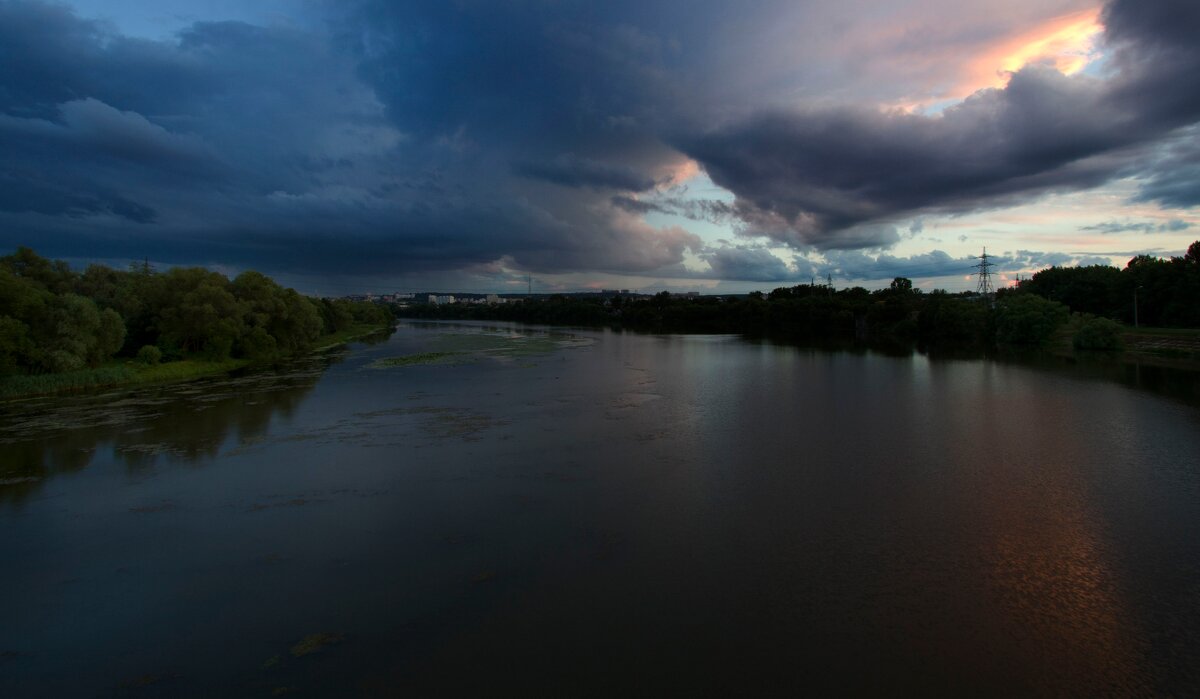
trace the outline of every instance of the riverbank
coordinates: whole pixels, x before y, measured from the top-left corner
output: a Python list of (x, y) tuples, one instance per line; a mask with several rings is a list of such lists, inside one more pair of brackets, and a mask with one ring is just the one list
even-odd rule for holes
[(1200, 373), (1200, 330), (1184, 328), (1137, 328), (1121, 326), (1119, 348), (1109, 351), (1079, 350), (1074, 347), (1072, 340), (1079, 327), (1080, 319), (1076, 317), (1058, 329), (1052, 339), (1045, 348), (1046, 352), (1056, 356), (1072, 359), (1102, 360), (1133, 364), (1160, 366)]
[[(181, 360), (150, 365), (130, 359), (123, 359), (97, 367), (53, 374), (17, 375), (0, 378), (0, 400), (7, 401), (63, 393), (72, 393), (89, 390), (188, 381), (227, 373), (250, 366), (253, 362), (247, 359), (230, 359), (221, 361)], [(389, 330), (391, 326), (364, 324), (357, 324), (341, 331), (319, 337), (310, 352), (323, 352)]]
[(353, 341), (360, 340), (390, 330), (392, 325), (357, 324), (340, 331), (319, 337), (314, 344), (313, 352), (324, 352), (341, 346)]

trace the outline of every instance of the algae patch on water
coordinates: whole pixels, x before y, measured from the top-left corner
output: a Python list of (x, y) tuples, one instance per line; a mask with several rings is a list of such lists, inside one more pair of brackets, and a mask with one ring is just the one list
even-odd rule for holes
[(368, 368), (387, 368), (425, 364), (442, 364), (447, 363), (453, 357), (459, 354), (458, 352), (446, 352), (426, 352), (383, 358), (371, 363)]
[(317, 652), (330, 645), (334, 645), (343, 641), (345, 637), (342, 633), (321, 632), (309, 635), (291, 647), (290, 652), (293, 657), (303, 657)]
[(445, 333), (437, 335), (429, 342), (428, 351), (379, 359), (367, 366), (378, 369), (427, 364), (467, 363), (482, 358), (488, 358), (509, 361), (519, 358), (549, 354), (559, 350), (579, 347), (591, 344), (592, 340), (563, 334), (531, 334), (483, 332), (467, 333)]

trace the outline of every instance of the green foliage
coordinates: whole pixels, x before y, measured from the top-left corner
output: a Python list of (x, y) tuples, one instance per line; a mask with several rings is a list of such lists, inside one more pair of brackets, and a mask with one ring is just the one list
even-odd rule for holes
[(198, 268), (174, 268), (165, 274), (168, 297), (160, 313), (159, 327), (162, 343), (177, 348), (185, 355), (197, 355), (212, 361), (228, 358), (242, 327), (242, 309), (228, 287), (230, 282), (221, 274)]
[(1063, 303), (1074, 312), (1092, 314), (1133, 325), (1135, 314), (1140, 325), (1175, 327), (1200, 327), (1200, 240), (1192, 244), (1183, 256), (1164, 259), (1143, 255), (1132, 257), (1123, 270), (1107, 266), (1070, 267), (1066, 268), (1052, 267), (1034, 274), (1032, 278), (1021, 283), (1021, 290)]
[(72, 293), (55, 296), (50, 304), (48, 322), (40, 336), (33, 337), (41, 347), (40, 363), (44, 369), (52, 372), (73, 370), (88, 366), (96, 366), (111, 358), (123, 343), (125, 331), (120, 315), (110, 309), (101, 311), (92, 300)]
[(1121, 325), (1109, 319), (1090, 316), (1084, 316), (1080, 321), (1072, 339), (1072, 346), (1078, 350), (1109, 351), (1116, 351), (1122, 349), (1122, 343), (1121, 336), (1123, 329)]
[(376, 327), (391, 326), (392, 315), (377, 304), (308, 299), (251, 270), (230, 281), (224, 275), (200, 268), (174, 268), (161, 274), (145, 263), (133, 264), (127, 272), (93, 264), (79, 275), (63, 262), (46, 260), (24, 246), (11, 255), (0, 257), (0, 375), (79, 372), (100, 366), (115, 356), (136, 357), (141, 364), (153, 365), (164, 359), (202, 359), (215, 366), (233, 358), (264, 360), (309, 351), (321, 335), (368, 323)]
[(156, 345), (145, 345), (139, 349), (136, 358), (138, 362), (149, 365), (155, 365), (161, 362), (163, 355), (162, 351)]
[(105, 366), (93, 369), (80, 369), (66, 372), (34, 375), (22, 374), (7, 376), (0, 380), (0, 398), (74, 391), (126, 383), (136, 376), (136, 371), (126, 366)]
[(0, 258), (0, 266), (17, 276), (24, 278), (40, 289), (55, 294), (62, 294), (71, 290), (74, 276), (65, 262), (60, 260), (52, 261), (40, 257), (30, 248), (21, 246), (11, 255)]
[(122, 348), (126, 333), (125, 325), (120, 315), (109, 307), (100, 312), (100, 325), (96, 333), (96, 342), (89, 357), (90, 363), (96, 365), (108, 359), (114, 355)]
[(1035, 294), (1021, 293), (1010, 293), (1003, 296), (997, 303), (995, 312), (996, 336), (997, 341), (1003, 344), (1041, 345), (1047, 342), (1060, 325), (1067, 321), (1069, 314), (1068, 308), (1059, 303), (1045, 299)]
[(969, 346), (982, 347), (990, 344), (991, 332), (988, 305), (978, 298), (964, 298), (952, 296), (943, 292), (936, 292), (928, 296), (919, 318), (919, 334), (929, 345), (944, 346)]
[(0, 376), (18, 373), (23, 365), (27, 363), (27, 358), (33, 354), (34, 347), (28, 326), (20, 320), (7, 316), (0, 316)]

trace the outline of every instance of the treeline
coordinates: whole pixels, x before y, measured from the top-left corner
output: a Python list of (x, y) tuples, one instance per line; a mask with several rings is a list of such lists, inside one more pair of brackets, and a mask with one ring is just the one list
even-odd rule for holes
[(1111, 266), (1053, 267), (1041, 271), (1020, 284), (1020, 289), (1064, 304), (1073, 311), (1133, 324), (1136, 310), (1138, 324), (1159, 327), (1200, 328), (1200, 241), (1195, 241), (1183, 256), (1163, 259), (1142, 255), (1132, 258), (1123, 270)]
[(1076, 349), (1111, 350), (1120, 348), (1122, 328), (1116, 321), (1132, 322), (1132, 290), (1138, 289), (1139, 320), (1142, 325), (1200, 326), (1200, 244), (1196, 242), (1184, 257), (1161, 260), (1144, 256), (1134, 257), (1123, 271), (1112, 267), (1049, 268), (1013, 289), (1002, 289), (990, 300), (971, 293), (921, 292), (906, 278), (896, 278), (887, 289), (872, 291), (859, 287), (837, 290), (823, 285), (805, 284), (735, 297), (680, 297), (664, 292), (650, 298), (554, 296), (501, 305), (415, 305), (402, 311), (415, 318), (501, 320), (538, 324), (604, 325), (645, 331), (733, 333), (779, 337), (806, 342), (842, 341), (901, 347), (914, 345), (933, 350), (987, 350), (1000, 346), (1043, 345), (1057, 335), (1068, 322), (1070, 339)]
[(191, 358), (218, 361), (233, 358), (267, 360), (309, 350), (321, 335), (340, 332), (356, 324), (387, 325), (393, 318), (387, 309), (370, 303), (308, 298), (281, 286), (259, 272), (247, 271), (232, 279), (202, 268), (174, 268), (162, 273), (143, 263), (122, 271), (95, 264), (78, 274), (62, 261), (49, 261), (23, 246), (13, 254), (0, 258), (0, 375), (56, 373), (97, 366), (117, 357), (136, 358), (146, 363)]
[(785, 338), (807, 342), (843, 341), (895, 346), (916, 344), (932, 348), (962, 348), (985, 349), (997, 344), (1037, 344), (1045, 342), (1069, 316), (1066, 306), (1034, 295), (1008, 291), (1000, 293), (994, 305), (971, 294), (925, 293), (913, 288), (910, 279), (896, 278), (888, 288), (872, 292), (860, 287), (838, 290), (816, 284), (777, 288), (768, 294), (756, 292), (744, 297), (678, 297), (664, 292), (648, 299), (571, 297), (556, 296), (503, 305), (425, 305), (406, 308), (405, 315), (420, 318), (502, 320), (539, 324), (603, 325), (656, 332), (737, 333)]

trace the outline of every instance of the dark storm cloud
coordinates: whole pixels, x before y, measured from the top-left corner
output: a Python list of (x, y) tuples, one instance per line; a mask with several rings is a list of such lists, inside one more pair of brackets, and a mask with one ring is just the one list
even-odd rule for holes
[[(880, 113), (853, 107), (795, 109), (791, 83), (745, 57), (774, 57), (777, 72), (795, 64), (789, 48), (772, 54), (757, 35), (804, 4), (771, 1), (742, 10), (733, 24), (725, 3), (410, 1), (306, 2), (296, 6), (320, 8), (322, 21), (261, 27), (235, 22), (196, 22), (168, 41), (136, 40), (57, 5), (31, 0), (0, 0), (0, 183), (0, 247), (31, 243), (45, 254), (73, 257), (151, 256), (165, 262), (220, 262), (282, 272), (355, 274), (424, 273), (490, 265), (542, 273), (589, 271), (653, 275), (680, 268), (689, 250), (719, 273), (764, 280), (802, 272), (802, 265), (755, 247), (712, 249), (682, 227), (648, 225), (643, 217), (657, 212), (833, 252), (886, 247), (913, 233), (899, 217), (922, 211), (956, 212), (1023, 202), (1034, 193), (1099, 185), (1118, 173), (1142, 176), (1144, 198), (1180, 205), (1200, 197), (1194, 144), (1185, 139), (1148, 159), (1146, 146), (1197, 119), (1195, 80), (1197, 50), (1180, 26), (1196, 15), (1186, 4), (1148, 8), (1121, 0), (1106, 11), (1112, 77), (1068, 77), (1034, 66), (1018, 73), (1006, 89), (980, 92), (937, 118)], [(713, 179), (736, 194), (736, 201), (699, 198), (677, 184), (687, 154), (699, 160)]]
[[(1014, 74), (1006, 88), (982, 90), (936, 117), (852, 108), (768, 111), (713, 129), (678, 137), (679, 148), (702, 163), (713, 180), (736, 194), (745, 232), (765, 235), (793, 245), (823, 248), (846, 247), (848, 231), (854, 247), (889, 243), (890, 236), (862, 235), (861, 226), (919, 212), (961, 212), (1007, 205), (1041, 193), (1094, 187), (1134, 168), (1149, 144), (1200, 118), (1200, 91), (1188, 88), (1200, 71), (1200, 47), (1191, 28), (1200, 26), (1200, 5), (1190, 0), (1147, 3), (1117, 0), (1104, 13), (1114, 76), (1104, 79), (1083, 75), (1068, 77), (1048, 68), (1031, 65)], [(1187, 197), (1151, 180), (1143, 197), (1185, 202)]]
[(336, 269), (345, 274), (448, 270), (499, 261), (536, 272), (595, 270), (636, 273), (680, 263), (685, 250), (701, 248), (698, 238), (676, 227), (653, 228), (610, 200), (613, 191), (646, 191), (681, 157), (655, 137), (651, 125), (659, 117), (650, 95), (668, 96), (660, 59), (669, 49), (656, 37), (583, 8), (500, 7), (491, 3), (332, 3), (333, 32), (226, 22), (194, 23), (169, 42), (122, 37), (105, 24), (79, 18), (63, 7), (40, 2), (0, 0), (0, 173), (16, 183), (0, 196), (0, 245), (34, 244), (44, 254), (74, 257), (153, 256), (165, 262), (211, 261), (298, 273)]
[(638, 173), (632, 169), (579, 158), (570, 154), (547, 161), (516, 163), (513, 168), (517, 174), (569, 187), (589, 187), (601, 189), (611, 189), (637, 192), (647, 190), (655, 186), (654, 180)]
[(1140, 201), (1153, 201), (1169, 207), (1189, 208), (1200, 205), (1200, 126), (1181, 130), (1170, 143), (1165, 144), (1151, 166), (1143, 173), (1140, 190), (1136, 198)]
[(156, 216), (154, 210), (110, 192), (96, 191), (81, 194), (65, 186), (60, 182), (40, 181), (34, 173), (0, 173), (0, 211), (16, 213), (33, 213), (77, 219), (93, 215), (111, 215), (132, 223), (144, 224), (153, 222)]

